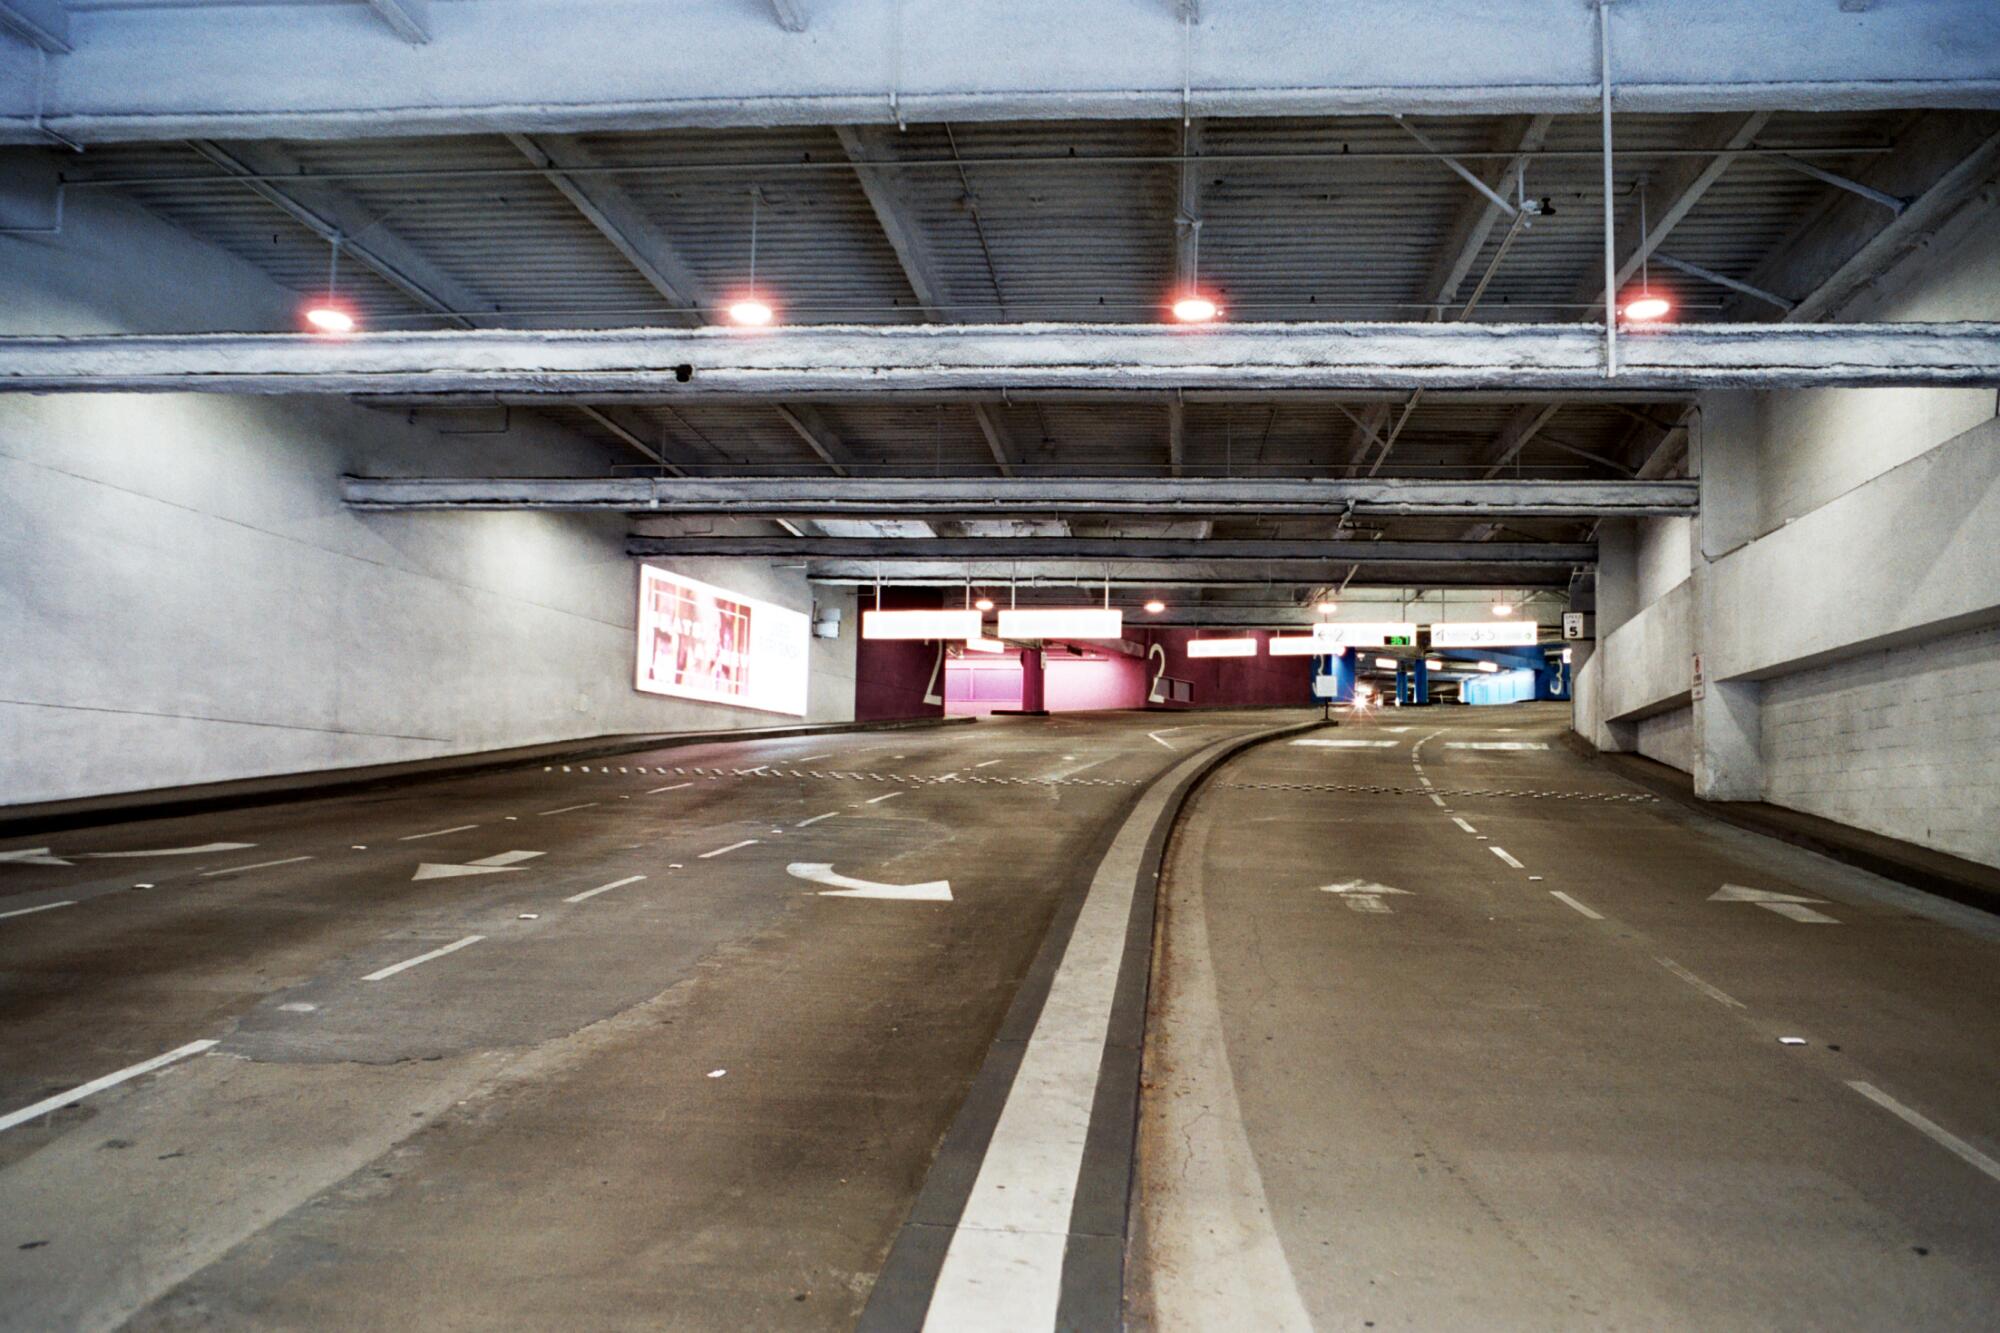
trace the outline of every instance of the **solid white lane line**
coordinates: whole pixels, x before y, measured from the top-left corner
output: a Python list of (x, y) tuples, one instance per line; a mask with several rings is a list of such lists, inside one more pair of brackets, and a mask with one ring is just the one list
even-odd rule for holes
[(12, 918), (68, 906), (75, 905), (74, 900), (64, 900), (31, 907), (12, 910), (0, 913), (0, 919)]
[(438, 830), (400, 837), (399, 841), (419, 840), (472, 829), (480, 826), (476, 824), (467, 824)]
[(700, 854), (698, 859), (708, 859), (720, 856), (729, 852), (757, 843), (759, 839), (752, 838), (743, 840), (712, 851)]
[(869, 799), (864, 803), (869, 804), (878, 804), (900, 796), (907, 793), (896, 791), (874, 798)]
[(309, 855), (281, 859), (225, 868), (201, 873), (200, 877), (212, 877), (301, 862), (315, 859)]
[(1524, 865), (1504, 849), (1498, 846), (1489, 846), (1489, 850), (1501, 860), (1512, 868), (1525, 869)]
[(578, 903), (622, 886), (645, 879), (646, 875), (632, 875), (592, 889), (564, 898), (565, 903)]
[(81, 1100), (90, 1095), (147, 1073), (184, 1058), (209, 1050), (219, 1044), (215, 1039), (203, 1039), (187, 1044), (161, 1055), (58, 1094), (0, 1118), (0, 1132)]
[(589, 802), (541, 812), (537, 812), (542, 816), (546, 816), (559, 814), (592, 807), (600, 802)]
[(1730, 1007), (1747, 1008), (1744, 1004), (1720, 989), (1703, 980), (1675, 961), (1663, 957), (1656, 960), (1681, 979), (1716, 1001)]
[(984, 761), (975, 765), (974, 768), (982, 768), (999, 764), (1005, 761), (999, 759)]
[(2000, 1182), (2000, 1162), (1865, 1081), (1849, 1080), (1847, 1086), (1895, 1115), (1990, 1178)]
[(454, 952), (484, 939), (484, 935), (471, 935), (434, 950), (386, 967), (363, 977), (363, 981), (378, 981), (423, 963)]
[(1563, 891), (1550, 891), (1552, 896), (1587, 917), (1594, 920), (1603, 920), (1602, 915)]
[(1469, 834), (1476, 834), (1476, 829), (1467, 822), (1464, 818), (1460, 817), (1454, 816), (1452, 821), (1465, 832)]
[(825, 813), (811, 817), (796, 824), (795, 828), (803, 828), (837, 815), (840, 811), (830, 811)]
[(654, 794), (681, 789), (693, 785), (691, 781), (682, 782), (648, 790), (645, 794)]
[[(1157, 743), (1170, 750), (1176, 750), (1175, 746), (1163, 738), (1163, 732), (1148, 732), (1148, 737)], [(1166, 729), (1168, 731), (1180, 729), (1178, 728)]]

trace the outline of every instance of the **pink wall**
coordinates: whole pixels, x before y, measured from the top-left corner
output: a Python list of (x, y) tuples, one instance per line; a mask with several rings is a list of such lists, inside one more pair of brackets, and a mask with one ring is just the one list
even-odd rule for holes
[(948, 657), (946, 663), (945, 713), (949, 716), (983, 716), (996, 708), (1017, 709), (1023, 708), (1022, 665), (1017, 651), (1001, 654), (966, 653)]
[(1043, 652), (1045, 705), (1050, 712), (1088, 710), (1140, 708), (1145, 705), (1150, 679), (1145, 659), (1110, 650), (1084, 649), (1087, 656), (1077, 657), (1065, 647), (1050, 647)]

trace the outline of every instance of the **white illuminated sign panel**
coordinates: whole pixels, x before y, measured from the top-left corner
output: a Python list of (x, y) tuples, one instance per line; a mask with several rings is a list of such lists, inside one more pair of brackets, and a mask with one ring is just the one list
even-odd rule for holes
[(999, 611), (997, 636), (1004, 640), (1061, 638), (1066, 639), (1122, 639), (1122, 610), (1086, 607), (1082, 608), (1024, 608)]
[(1304, 655), (1327, 655), (1331, 650), (1321, 644), (1317, 636), (1309, 635), (1274, 635), (1267, 638), (1267, 650), (1270, 656)]
[(1366, 623), (1362, 622), (1320, 622), (1313, 625), (1313, 635), (1323, 653), (1347, 647), (1415, 646), (1416, 624), (1409, 622)]
[(1192, 639), (1185, 646), (1186, 656), (1190, 658), (1219, 658), (1256, 656), (1257, 640), (1251, 637)]
[(863, 612), (862, 638), (877, 640), (968, 640), (982, 636), (982, 613), (974, 609), (956, 610), (916, 609), (910, 610), (888, 610), (870, 609)]
[(1464, 622), (1431, 624), (1429, 628), (1431, 647), (1438, 648), (1524, 647), (1536, 645), (1539, 639), (1539, 626), (1536, 622), (1496, 621), (1492, 622)]
[(810, 618), (805, 614), (647, 565), (641, 568), (635, 684), (638, 691), (803, 717), (808, 713)]

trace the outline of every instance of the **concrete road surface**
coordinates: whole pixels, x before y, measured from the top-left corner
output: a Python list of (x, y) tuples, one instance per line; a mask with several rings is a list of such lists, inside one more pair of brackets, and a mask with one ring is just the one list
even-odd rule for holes
[(2000, 924), (1812, 855), (1682, 813), (1565, 751), (1556, 709), (1393, 709), (1366, 724), (1254, 748), (1219, 770), (1190, 806), (1169, 863), (1148, 1041), (1137, 1261), (1127, 1279), (1137, 1321), (1159, 1328), (1994, 1328), (2000, 1296)]

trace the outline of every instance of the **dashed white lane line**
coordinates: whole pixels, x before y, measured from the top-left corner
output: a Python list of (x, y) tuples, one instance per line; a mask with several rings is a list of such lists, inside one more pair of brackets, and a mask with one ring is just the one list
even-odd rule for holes
[(598, 895), (631, 883), (646, 879), (646, 875), (632, 875), (580, 893), (564, 898), (563, 902), (572, 904), (582, 902)]
[(600, 802), (588, 802), (580, 804), (539, 812), (540, 817), (570, 812), (597, 805)]
[(961, 775), (958, 771), (952, 771), (938, 776), (935, 780), (940, 782), (955, 780)]
[(1588, 918), (1595, 920), (1604, 920), (1602, 915), (1573, 897), (1562, 891), (1550, 891), (1552, 896)]
[(401, 841), (419, 840), (472, 829), (480, 826), (476, 824), (469, 824), (404, 836), (397, 839)]
[(315, 859), (309, 855), (300, 856), (224, 868), (201, 873), (200, 877), (212, 877), (296, 863)]
[(67, 906), (75, 905), (74, 900), (63, 900), (29, 907), (0, 912), (0, 920), (32, 914)]
[(381, 980), (426, 962), (460, 950), (484, 939), (484, 935), (470, 935), (439, 948), (389, 966), (364, 976), (361, 980), (373, 982)]
[(1489, 850), (1501, 860), (1512, 868), (1525, 869), (1524, 865), (1504, 849), (1498, 846), (1489, 846)]
[(889, 793), (873, 798), (868, 799), (864, 804), (878, 804), (900, 796), (907, 793), (898, 791)]
[(796, 824), (794, 828), (804, 828), (823, 820), (831, 818), (841, 812), (838, 811), (830, 811), (809, 818)]
[(681, 789), (693, 785), (691, 780), (647, 790), (646, 794), (654, 794)]
[(1890, 1096), (1866, 1081), (1848, 1080), (1847, 1086), (1893, 1114), (1992, 1179), (2000, 1182), (2000, 1162)]
[(996, 765), (1005, 761), (1000, 759), (993, 759), (979, 763), (974, 765), (975, 768), (981, 768)]
[(0, 1131), (4, 1131), (81, 1100), (86, 1097), (184, 1058), (209, 1050), (219, 1044), (215, 1039), (204, 1039), (189, 1043), (166, 1053), (70, 1089), (0, 1118)]
[(1683, 966), (1673, 960), (1662, 957), (1656, 960), (1675, 975), (1712, 999), (1729, 1007), (1747, 1008), (1743, 1003), (1695, 975)]
[(1148, 738), (1170, 750), (1176, 750), (1175, 746), (1163, 738), (1164, 734), (1181, 728), (1171, 728), (1147, 733)]
[(803, 763), (810, 762), (815, 760), (827, 758), (832, 756), (832, 751), (823, 753), (803, 756), (787, 761), (791, 763)]
[(1453, 816), (1453, 822), (1465, 832), (1469, 834), (1476, 834), (1476, 829), (1467, 821), (1462, 817)]
[(1433, 792), (1428, 794), (1431, 801), (1440, 808), (1447, 808), (1446, 803), (1442, 797)]
[(710, 859), (756, 843), (761, 840), (752, 838), (743, 840), (699, 855), (698, 859)]

